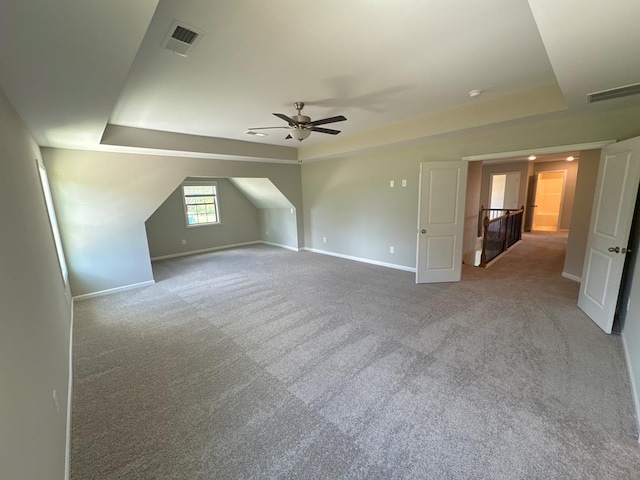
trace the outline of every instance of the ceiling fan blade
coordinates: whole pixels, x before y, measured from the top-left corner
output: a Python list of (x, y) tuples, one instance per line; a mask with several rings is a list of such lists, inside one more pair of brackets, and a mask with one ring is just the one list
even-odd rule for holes
[(331, 129), (314, 127), (312, 125), (312, 127), (308, 129), (315, 132), (325, 133), (326, 134), (336, 135), (340, 133), (340, 131)]
[(298, 124), (299, 123), (295, 120), (283, 114), (279, 113), (273, 113), (273, 115), (285, 121), (291, 126), (297, 126)]
[(341, 116), (336, 116), (309, 122), (307, 125), (311, 126), (315, 126), (320, 125), (331, 123), (344, 121), (348, 120), (344, 116), (340, 115)]
[(288, 136), (284, 138), (286, 139), (289, 139), (294, 138), (290, 135), (286, 135)]
[(247, 130), (251, 131), (253, 130), (272, 129), (288, 129), (291, 127), (285, 126), (275, 126), (271, 127), (260, 127), (250, 128)]

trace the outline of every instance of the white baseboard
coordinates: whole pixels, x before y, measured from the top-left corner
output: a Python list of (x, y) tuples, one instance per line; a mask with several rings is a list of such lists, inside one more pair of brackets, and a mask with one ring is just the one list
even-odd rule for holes
[(260, 241), (249, 241), (251, 242), (246, 242), (227, 245), (202, 249), (179, 253), (160, 256), (151, 258), (151, 261), (154, 261), (187, 256), (205, 253), (215, 251), (228, 249), (250, 245), (261, 243), (264, 243)]
[(140, 288), (148, 286), (155, 284), (155, 280), (151, 280), (143, 282), (137, 283), (114, 288), (75, 296), (73, 298), (74, 301), (79, 301), (95, 297), (103, 296), (128, 290)]
[[(259, 244), (265, 244), (296, 251), (300, 251), (297, 248), (281, 244), (261, 241), (252, 241), (250, 242), (246, 242), (210, 248), (197, 250), (175, 254), (168, 255), (151, 258), (152, 261), (188, 256), (215, 251), (228, 249), (245, 246)], [(143, 282), (100, 291), (74, 296), (72, 300), (79, 301), (91, 298), (120, 292), (133, 289), (149, 286), (155, 284), (155, 279)]]
[(301, 250), (299, 248), (290, 246), (288, 245), (280, 244), (271, 242), (263, 241), (259, 242), (266, 245), (268, 245), (278, 247), (298, 252)]
[(563, 271), (562, 274), (562, 276), (568, 279), (581, 283), (582, 280), (581, 277), (576, 276)]
[(71, 444), (71, 423), (73, 391), (73, 336), (74, 314), (74, 301), (72, 297), (71, 302), (71, 307), (70, 324), (69, 328), (70, 332), (69, 345), (69, 357), (68, 362), (69, 362), (67, 402), (66, 437), (65, 460), (65, 480), (70, 480), (70, 466)]
[[(629, 352), (624, 333), (624, 330), (621, 335), (626, 364), (627, 364), (627, 370), (629, 375), (629, 379), (632, 392), (636, 416), (637, 428), (640, 434), (640, 392), (638, 390), (638, 386), (635, 381), (635, 377), (632, 368), (632, 364), (630, 360)], [(640, 436), (639, 434), (638, 441), (640, 444)]]
[(317, 249), (313, 248), (306, 248), (305, 246), (304, 250), (315, 253), (332, 256), (345, 259), (381, 266), (414, 273), (416, 272), (416, 268), (384, 262), (358, 257), (327, 251)]

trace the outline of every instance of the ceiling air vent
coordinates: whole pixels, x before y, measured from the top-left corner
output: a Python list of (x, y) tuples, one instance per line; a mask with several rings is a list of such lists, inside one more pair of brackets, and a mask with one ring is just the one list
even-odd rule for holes
[(205, 33), (181, 22), (175, 21), (174, 22), (166, 35), (161, 45), (163, 47), (177, 54), (185, 57), (188, 56), (189, 52), (198, 42)]
[(587, 102), (591, 103), (613, 99), (623, 97), (640, 94), (640, 83), (636, 83), (638, 84), (634, 84), (593, 93), (587, 94)]

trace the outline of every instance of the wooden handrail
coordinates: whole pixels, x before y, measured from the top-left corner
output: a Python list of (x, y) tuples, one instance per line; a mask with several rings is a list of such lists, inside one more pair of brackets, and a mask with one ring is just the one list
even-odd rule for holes
[[(483, 236), (483, 229), (484, 225), (483, 222), (486, 215), (483, 214), (486, 212), (514, 212), (510, 214), (514, 215), (518, 213), (525, 208), (523, 206), (518, 209), (497, 209), (485, 208), (482, 204), (479, 211), (478, 224), (478, 236)], [(505, 214), (499, 217), (492, 218), (492, 220), (496, 220), (502, 218), (508, 214)]]
[[(525, 208), (522, 208), (518, 209), (500, 209), (507, 212), (507, 213), (499, 217), (496, 217), (488, 221), (490, 223), (519, 214), (519, 213), (523, 213), (524, 209)], [(490, 217), (484, 217), (487, 219)]]

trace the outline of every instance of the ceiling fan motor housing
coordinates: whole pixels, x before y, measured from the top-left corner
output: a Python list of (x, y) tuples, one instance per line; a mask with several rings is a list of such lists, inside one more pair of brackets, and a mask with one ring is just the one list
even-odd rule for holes
[(305, 124), (310, 122), (311, 121), (310, 117), (302, 115), (296, 115), (291, 117), (293, 119), (299, 123), (301, 124)]

